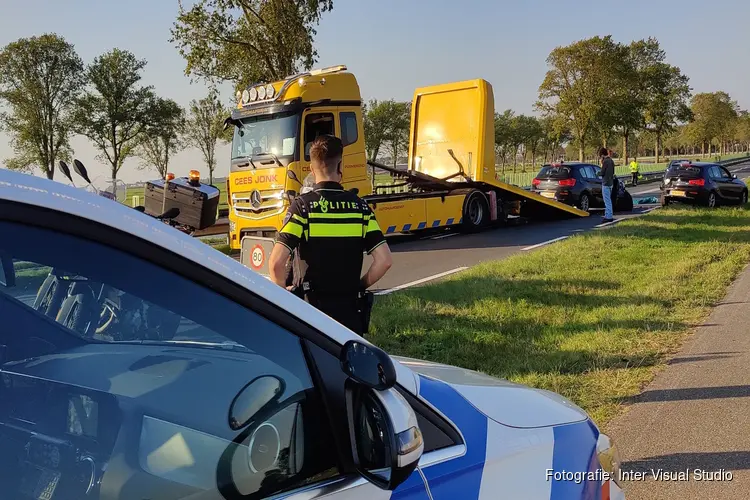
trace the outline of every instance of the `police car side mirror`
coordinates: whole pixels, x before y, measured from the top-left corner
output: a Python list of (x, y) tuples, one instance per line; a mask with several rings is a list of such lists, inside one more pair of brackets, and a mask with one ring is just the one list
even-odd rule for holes
[(424, 449), (424, 443), (415, 412), (402, 395), (395, 389), (396, 373), (393, 361), (385, 352), (372, 345), (356, 341), (349, 341), (343, 347), (340, 359), (343, 370), (348, 376), (345, 386), (347, 415), (353, 462), (360, 475), (379, 488), (392, 491), (405, 481), (415, 469)]
[(368, 388), (348, 378), (345, 385), (347, 416), (353, 463), (361, 476), (381, 489), (393, 491), (407, 479), (416, 468), (424, 450), (424, 443), (415, 412), (402, 395), (393, 388), (382, 391)]
[(392, 388), (396, 382), (396, 370), (392, 359), (383, 350), (361, 341), (349, 340), (342, 348), (340, 359), (342, 369), (347, 376), (358, 384), (368, 388), (382, 391)]

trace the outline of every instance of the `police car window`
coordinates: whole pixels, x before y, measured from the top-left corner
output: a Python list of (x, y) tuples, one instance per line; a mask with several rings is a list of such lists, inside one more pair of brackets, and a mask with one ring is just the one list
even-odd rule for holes
[(312, 143), (319, 135), (335, 135), (335, 130), (334, 115), (331, 113), (311, 113), (306, 116), (305, 121), (304, 141), (305, 145), (305, 160), (310, 161), (309, 151)]
[(358, 139), (357, 119), (355, 112), (342, 112), (340, 115), (340, 121), (342, 141), (344, 147), (356, 143)]
[[(129, 484), (161, 479), (166, 497), (181, 497), (186, 487), (215, 490), (218, 470), (230, 463), (233, 480), (244, 494), (259, 492), (271, 494), (339, 474), (331, 433), (322, 417), (323, 405), (312, 383), (299, 338), (269, 320), (211, 290), (160, 267), (110, 247), (47, 230), (0, 221), (0, 254), (5, 262), (12, 262), (12, 278), (0, 282), (0, 363), (3, 379), (17, 381), (0, 386), (0, 440), (4, 425), (11, 424), (58, 441), (71, 440), (103, 463), (116, 456), (134, 456), (141, 468), (130, 472)], [(39, 378), (49, 381), (49, 386), (36, 388), (27, 381)], [(138, 429), (134, 438), (116, 439), (126, 429)], [(0, 461), (12, 463), (10, 450), (1, 448)], [(77, 465), (71, 462), (59, 468), (72, 471)], [(24, 473), (7, 471), (13, 478)], [(126, 496), (125, 489), (112, 497)], [(234, 439), (240, 447), (230, 449)]]

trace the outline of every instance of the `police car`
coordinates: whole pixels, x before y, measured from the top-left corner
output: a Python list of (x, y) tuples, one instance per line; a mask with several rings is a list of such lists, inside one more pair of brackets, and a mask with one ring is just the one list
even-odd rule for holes
[(560, 396), (454, 367), (391, 356), (241, 264), (152, 217), (102, 197), (46, 179), (0, 169), (0, 491), (12, 498), (205, 500), (226, 498), (347, 499), (623, 499), (618, 483), (619, 463), (611, 442), (578, 407)]

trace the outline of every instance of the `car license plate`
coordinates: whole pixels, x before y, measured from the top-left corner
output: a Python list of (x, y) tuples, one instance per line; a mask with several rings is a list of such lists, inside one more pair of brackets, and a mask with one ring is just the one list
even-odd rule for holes
[(555, 196), (555, 192), (542, 192), (540, 193), (543, 197), (550, 198), (554, 198)]
[(681, 197), (685, 197), (686, 196), (686, 192), (684, 191), (674, 190), (669, 193), (673, 196)]

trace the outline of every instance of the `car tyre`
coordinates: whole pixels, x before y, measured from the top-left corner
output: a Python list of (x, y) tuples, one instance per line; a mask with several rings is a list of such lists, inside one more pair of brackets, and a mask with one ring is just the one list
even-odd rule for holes
[(665, 196), (663, 194), (661, 197), (661, 205), (662, 207), (666, 207), (670, 204), (671, 200)]
[(747, 204), (748, 200), (748, 191), (744, 189), (741, 196), (740, 205), (744, 205)]
[(708, 208), (716, 208), (718, 205), (718, 199), (715, 192), (711, 191), (708, 196), (706, 203)]
[(586, 212), (589, 212), (591, 207), (591, 199), (588, 193), (585, 192), (580, 195), (579, 199), (578, 208)]

